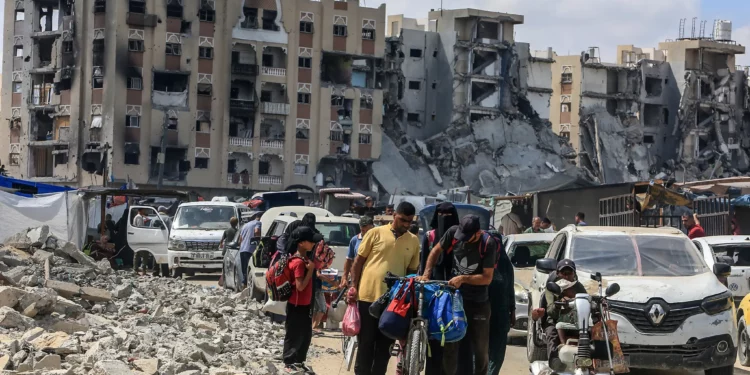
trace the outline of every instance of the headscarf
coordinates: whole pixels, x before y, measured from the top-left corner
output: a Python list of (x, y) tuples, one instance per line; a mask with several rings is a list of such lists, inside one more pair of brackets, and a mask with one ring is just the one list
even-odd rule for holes
[(320, 233), (319, 232), (316, 228), (316, 216), (312, 213), (306, 213), (303, 217), (301, 221), (303, 226), (309, 227), (311, 229), (316, 233)]
[[(434, 240), (430, 244), (429, 237), (426, 232), (420, 256), (420, 272), (423, 272), (426, 266), (426, 262), (432, 248), (439, 243), (447, 230), (453, 226), (459, 224), (459, 219), (457, 210), (453, 204), (449, 202), (444, 202), (437, 206), (430, 223), (430, 228), (435, 231)], [(453, 262), (452, 256), (446, 256), (442, 252), (432, 271), (432, 278), (436, 280), (448, 280)], [(442, 216), (441, 214), (451, 213), (451, 216)]]
[[(434, 246), (438, 243), (448, 229), (455, 225), (459, 225), (459, 216), (456, 208), (451, 202), (443, 202), (437, 206), (430, 224), (431, 229), (435, 229), (435, 241), (430, 245)], [(450, 213), (452, 216), (441, 216), (440, 213), (445, 214)]]
[(293, 231), (302, 225), (302, 221), (296, 220), (288, 224), (284, 232), (277, 240), (276, 246), (276, 250), (287, 254), (291, 254), (296, 251), (297, 243), (293, 244), (293, 247), (289, 247), (292, 245), (290, 238)]

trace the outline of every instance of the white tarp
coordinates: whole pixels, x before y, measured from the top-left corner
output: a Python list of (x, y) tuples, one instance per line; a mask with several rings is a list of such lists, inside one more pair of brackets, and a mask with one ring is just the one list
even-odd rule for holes
[(4, 240), (24, 230), (45, 225), (49, 226), (51, 232), (57, 237), (74, 243), (81, 249), (85, 235), (86, 222), (85, 209), (86, 204), (75, 191), (38, 196), (34, 198), (24, 197), (0, 191), (0, 211), (3, 222), (0, 226), (0, 239)]

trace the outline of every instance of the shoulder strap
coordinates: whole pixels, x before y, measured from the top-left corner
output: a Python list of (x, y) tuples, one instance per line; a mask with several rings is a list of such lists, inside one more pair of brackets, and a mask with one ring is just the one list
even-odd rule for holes
[(446, 254), (450, 254), (453, 250), (455, 246), (459, 241), (458, 240), (454, 238), (452, 241), (451, 246), (446, 250)]
[(433, 229), (428, 232), (428, 238), (429, 244), (431, 247), (434, 242), (436, 234), (435, 230)]

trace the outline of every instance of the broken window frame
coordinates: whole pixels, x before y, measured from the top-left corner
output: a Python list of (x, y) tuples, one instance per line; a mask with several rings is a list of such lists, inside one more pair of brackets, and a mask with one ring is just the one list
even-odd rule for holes
[(166, 14), (168, 18), (178, 18), (182, 19), (183, 18), (184, 10), (183, 5), (179, 2), (176, 0), (174, 0), (170, 2), (169, 1), (166, 7)]
[(309, 135), (309, 129), (301, 128), (297, 128), (295, 134), (295, 138), (298, 140), (309, 140), (310, 136)]
[(416, 49), (412, 48), (411, 50), (410, 48), (410, 57), (413, 58), (422, 58), (423, 56), (422, 50), (420, 49)]
[(407, 113), (407, 122), (418, 122), (422, 121), (420, 119), (419, 113)]
[(16, 22), (25, 21), (25, 10), (23, 9), (16, 9), (14, 19)]
[(179, 123), (177, 118), (168, 118), (167, 121), (167, 129), (170, 130), (177, 131)]
[(561, 76), (561, 83), (565, 84), (566, 83), (573, 83), (573, 80), (572, 73), (562, 73)]
[(212, 84), (200, 83), (197, 86), (197, 95), (204, 96), (212, 96)]
[(126, 115), (126, 120), (125, 127), (128, 128), (140, 128), (140, 125), (141, 117), (139, 116)]
[(199, 58), (204, 59), (213, 59), (214, 57), (214, 48), (212, 47), (201, 46), (200, 48), (199, 46)]
[(314, 23), (309, 21), (300, 21), (300, 25), (299, 32), (302, 33), (313, 34), (314, 32)]
[(334, 107), (343, 107), (345, 102), (345, 98), (344, 96), (332, 95), (331, 98), (331, 106)]
[(210, 158), (200, 157), (195, 157), (194, 164), (193, 168), (198, 169), (208, 169), (210, 164)]
[[(264, 9), (261, 17), (262, 27), (263, 30), (272, 31), (280, 31), (280, 27), (276, 23), (276, 19), (278, 16), (278, 12), (273, 10)], [(275, 13), (272, 19), (270, 16), (271, 12)]]
[(145, 44), (143, 40), (133, 39), (129, 39), (128, 42), (128, 48), (130, 52), (144, 52), (145, 50)]
[(62, 52), (65, 53), (73, 53), (74, 51), (74, 46), (72, 41), (63, 41), (62, 44)]
[(209, 22), (214, 23), (216, 18), (216, 13), (214, 10), (210, 9), (203, 9), (199, 10), (199, 20), (202, 22)]
[(140, 77), (134, 77), (130, 76), (132, 77), (127, 77), (127, 89), (132, 90), (143, 90), (143, 79)]
[(359, 144), (368, 144), (368, 145), (372, 143), (372, 135), (368, 133), (360, 133), (359, 136)]
[(339, 142), (343, 142), (343, 130), (331, 130), (330, 133), (330, 140), (332, 141)]
[(168, 55), (177, 56), (181, 56), (181, 44), (177, 43), (166, 43), (165, 50), (165, 54)]
[(295, 163), (294, 166), (294, 174), (297, 175), (307, 175), (308, 167), (308, 165), (307, 164), (303, 164)]
[(20, 81), (15, 81), (13, 82), (12, 83), (12, 93), (21, 93), (22, 91), (22, 82)]
[(408, 89), (411, 90), (421, 90), (421, 82), (419, 81), (409, 81), (408, 84)]
[(311, 93), (307, 93), (299, 92), (298, 95), (298, 104), (311, 104)]
[(375, 30), (373, 29), (367, 28), (363, 28), (362, 31), (362, 39), (365, 40), (375, 40)]
[(23, 57), (24, 53), (24, 46), (22, 45), (14, 45), (13, 50), (13, 56), (16, 57)]
[(360, 108), (363, 109), (373, 109), (373, 103), (371, 99), (371, 98), (366, 97), (362, 96), (360, 99)]
[(128, 9), (129, 13), (141, 14), (145, 14), (146, 12), (146, 5), (145, 1), (139, 0), (130, 0), (128, 5)]
[(10, 153), (9, 156), (9, 165), (12, 166), (19, 166), (20, 164), (20, 154), (18, 153)]
[(106, 11), (106, 0), (94, 0), (93, 11), (95, 14), (100, 13), (105, 13)]
[(562, 113), (566, 113), (571, 112), (571, 103), (561, 103), (560, 112)]
[(570, 132), (568, 131), (560, 131), (559, 136), (568, 140), (570, 140)]
[(298, 58), (298, 67), (302, 68), (311, 69), (312, 67), (312, 58), (310, 57), (302, 57), (302, 56)]
[(211, 128), (211, 124), (209, 121), (197, 120), (196, 121), (196, 132), (201, 133), (210, 133)]
[[(124, 155), (124, 164), (129, 165), (139, 165), (140, 163), (139, 159), (140, 157), (140, 153), (135, 153), (125, 152)], [(136, 159), (131, 159), (134, 157)]]
[(348, 36), (348, 32), (347, 25), (333, 25), (333, 36), (343, 37), (347, 37)]
[(93, 77), (92, 80), (92, 88), (95, 89), (103, 89), (104, 83), (104, 78), (102, 77)]
[(243, 7), (243, 14), (245, 18), (240, 24), (240, 29), (258, 29), (258, 8)]

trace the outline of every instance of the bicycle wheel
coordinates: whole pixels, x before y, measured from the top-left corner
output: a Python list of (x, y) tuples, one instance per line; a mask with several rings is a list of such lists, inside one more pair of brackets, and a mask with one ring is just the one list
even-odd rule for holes
[(346, 343), (346, 347), (344, 351), (346, 364), (347, 366), (347, 371), (350, 371), (354, 362), (355, 357), (358, 344), (356, 336), (352, 336), (354, 337), (349, 337)]
[(427, 342), (427, 334), (424, 327), (415, 327), (410, 333), (407, 345), (407, 352), (405, 357), (406, 363), (403, 364), (403, 368), (407, 370), (407, 375), (418, 375), (424, 369), (424, 360), (426, 356)]

